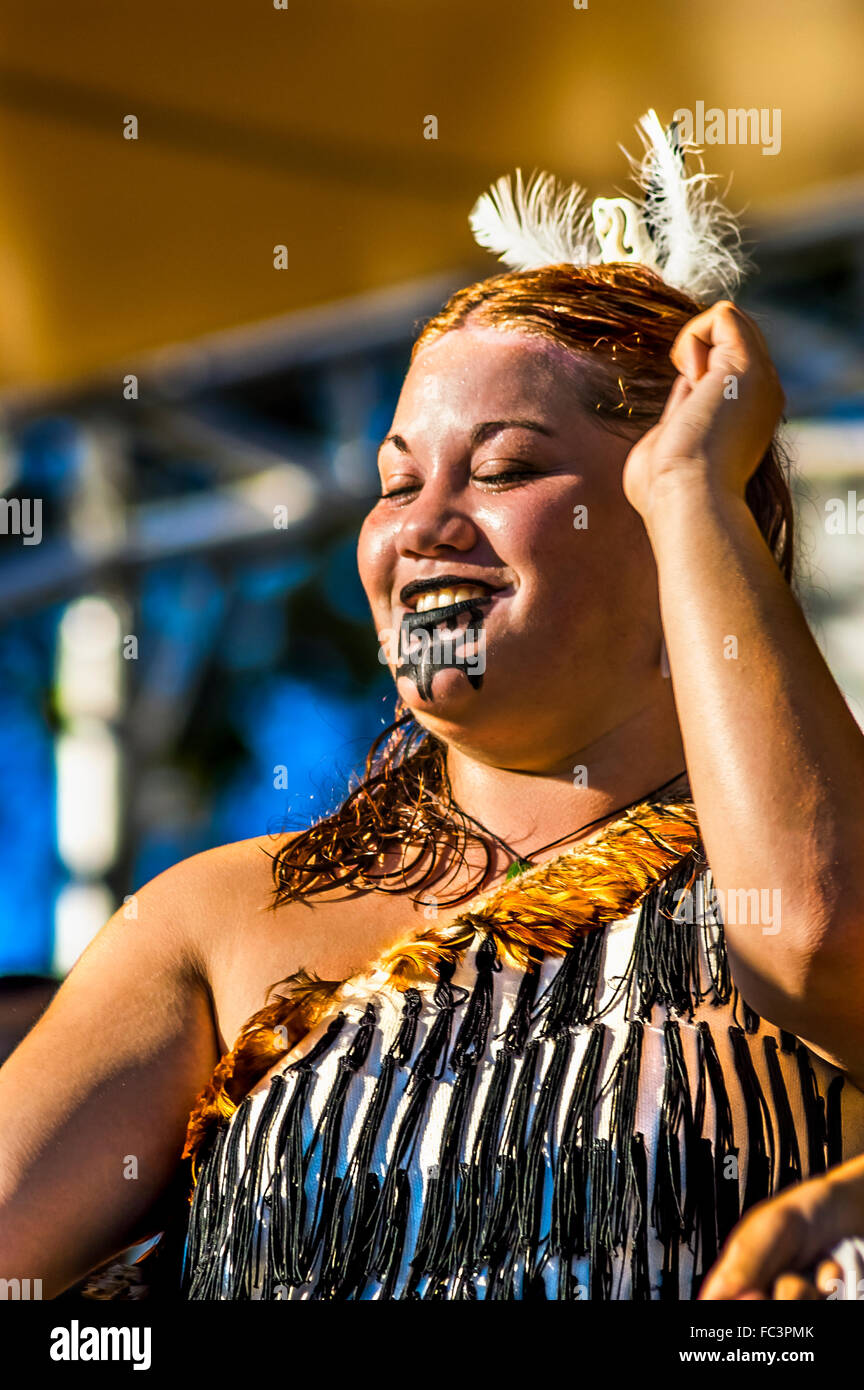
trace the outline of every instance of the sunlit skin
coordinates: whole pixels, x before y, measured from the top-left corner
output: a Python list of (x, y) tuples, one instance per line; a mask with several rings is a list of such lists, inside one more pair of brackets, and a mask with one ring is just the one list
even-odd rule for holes
[[(447, 741), (452, 774), (476, 815), (489, 815), (479, 804), (495, 786), (495, 832), (518, 838), (529, 829), (537, 842), (562, 834), (562, 814), (573, 827), (634, 798), (682, 770), (683, 762), (670, 682), (663, 676), (656, 568), (644, 524), (622, 492), (623, 466), (633, 442), (603, 427), (582, 404), (581, 365), (564, 347), (525, 333), (482, 327), (447, 333), (420, 352), (408, 372), (379, 461), (383, 497), (367, 516), (357, 557), (378, 633), (397, 630), (406, 610), (399, 593), (412, 580), (452, 574), (490, 582), (498, 591), (486, 607), (486, 674), (477, 691), (459, 669), (436, 672), (431, 701), (423, 702), (412, 679), (400, 676), (398, 691), (423, 725)], [(496, 778), (496, 771), (537, 773), (550, 802), (539, 796), (538, 778)], [(528, 423), (492, 431), (491, 424), (514, 419)], [(573, 769), (589, 768), (587, 789)]]
[[(784, 396), (758, 326), (725, 300), (688, 322), (669, 353), (678, 374), (658, 423), (633, 443), (597, 424), (583, 398), (579, 360), (562, 347), (510, 329), (464, 325), (429, 344), (414, 358), (380, 457), (383, 494), (362, 528), (357, 559), (378, 632), (399, 627), (402, 586), (440, 573), (487, 579), (503, 588), (488, 607), (487, 676), (477, 692), (457, 670), (436, 675), (428, 706), (405, 677), (399, 690), (425, 725), (445, 740), (453, 789), (463, 808), (524, 853), (654, 790), (686, 766), (718, 891), (764, 890), (783, 903), (781, 933), (728, 924), (728, 942), (739, 984), (754, 1007), (864, 1078), (864, 1044), (846, 986), (852, 976), (864, 988), (862, 843), (864, 839), (864, 741), (746, 504), (745, 490), (777, 427)], [(551, 433), (512, 427), (471, 448), (472, 431), (489, 420), (529, 418)], [(573, 528), (573, 507), (586, 505), (588, 528)], [(672, 679), (661, 669), (661, 621)]]
[[(580, 365), (565, 350), (509, 329), (456, 329), (417, 354), (389, 428), (406, 442), (381, 449), (384, 492), (409, 490), (375, 504), (362, 532), (359, 560), (377, 631), (399, 625), (401, 587), (424, 574), (484, 575), (504, 587), (488, 609), (487, 675), (476, 692), (458, 671), (435, 676), (431, 704), (421, 707), (408, 680), (399, 689), (423, 722), (446, 741), (453, 789), (461, 806), (526, 853), (652, 791), (686, 767), (709, 862), (719, 890), (764, 889), (782, 895), (782, 931), (766, 936), (756, 924), (726, 924), (734, 982), (758, 1014), (800, 1036), (847, 1072), (849, 1086), (864, 1083), (864, 946), (864, 741), (745, 502), (745, 489), (779, 421), (783, 396), (760, 330), (733, 305), (721, 302), (686, 324), (669, 354), (679, 375), (659, 423), (632, 444), (598, 425), (581, 393)], [(267, 837), (216, 848), (178, 863), (136, 892), (134, 914), (123, 904), (83, 954), (46, 1013), (0, 1070), (0, 1277), (38, 1273), (48, 1299), (133, 1240), (154, 1233), (154, 1205), (174, 1180), (190, 1108), (217, 1062), (276, 982), (303, 968), (327, 980), (345, 979), (426, 921), (410, 895), (335, 891), (272, 911)], [(788, 1297), (808, 1295), (807, 1260), (827, 1251), (809, 1236), (822, 1223), (829, 1190), (834, 1234), (861, 1229), (855, 1173), (833, 1185), (797, 1189), (806, 1227), (787, 1194), (747, 1225), (721, 1271), (741, 1297), (767, 1295), (781, 1281)], [(500, 418), (529, 418), (552, 433), (519, 428), (468, 446), (473, 426)], [(128, 1182), (118, 1154), (140, 1161), (140, 1181)], [(573, 528), (573, 507), (588, 506), (588, 528)], [(661, 669), (661, 620), (671, 676)], [(577, 764), (588, 772), (585, 786), (573, 780)], [(519, 468), (528, 476), (489, 481)]]
[[(758, 1012), (796, 1033), (862, 1084), (864, 1044), (857, 1001), (864, 987), (862, 844), (864, 840), (864, 742), (746, 505), (745, 489), (776, 428), (784, 399), (762, 335), (736, 307), (723, 301), (685, 326), (670, 354), (679, 374), (660, 419), (635, 445), (603, 429), (579, 400), (579, 364), (563, 349), (510, 330), (471, 327), (448, 333), (419, 353), (408, 375), (379, 461), (384, 494), (362, 528), (358, 563), (378, 630), (399, 626), (401, 587), (417, 577), (456, 572), (506, 585), (488, 609), (488, 675), (477, 693), (457, 671), (436, 674), (431, 704), (421, 703), (411, 680), (400, 678), (399, 692), (423, 724), (446, 741), (453, 786), (463, 805), (520, 848), (588, 819), (658, 785), (686, 762), (708, 855), (719, 890), (769, 886), (783, 900), (783, 928), (766, 933), (748, 923), (726, 928), (735, 981)], [(795, 1299), (823, 1296), (838, 1269), (823, 1262), (815, 1286), (803, 1272), (826, 1242), (800, 1238), (803, 1209), (832, 1197), (833, 1236), (860, 1229), (859, 1163), (855, 1181), (816, 1181), (764, 1205), (733, 1237), (704, 1296)], [(472, 449), (471, 431), (484, 420), (532, 418), (551, 434), (509, 428)], [(573, 788), (569, 773), (575, 763), (587, 766), (590, 786)], [(573, 530), (573, 507), (588, 506), (588, 529)], [(660, 669), (660, 633), (665, 630), (671, 680)]]

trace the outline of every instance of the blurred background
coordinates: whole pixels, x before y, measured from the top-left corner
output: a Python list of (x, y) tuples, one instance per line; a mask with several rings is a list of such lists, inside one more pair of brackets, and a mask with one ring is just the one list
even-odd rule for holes
[(780, 111), (781, 147), (710, 145), (704, 155), (743, 218), (756, 270), (741, 301), (767, 332), (787, 392), (802, 544), (801, 593), (825, 654), (858, 719), (864, 718), (862, 547), (864, 543), (864, 82), (864, 12), (858, 0), (726, 0), (722, 6), (559, 0), (150, 0), (8, 3), (0, 14), (0, 977), (0, 1026), (19, 1033), (112, 910), (139, 885), (180, 858), (222, 842), (303, 824), (331, 807), (393, 706), (353, 561), (356, 528), (375, 491), (376, 444), (387, 430), (416, 328), (455, 287), (499, 269), (472, 241), (466, 217), (477, 195), (502, 172), (539, 167), (582, 181), (592, 196), (627, 191), (627, 166), (617, 144), (638, 150), (633, 121), (651, 105), (666, 122), (679, 107)]

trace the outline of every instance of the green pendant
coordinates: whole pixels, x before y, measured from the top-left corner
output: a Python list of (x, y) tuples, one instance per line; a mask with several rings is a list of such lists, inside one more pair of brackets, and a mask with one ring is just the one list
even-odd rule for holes
[(529, 860), (522, 859), (518, 859), (511, 864), (506, 873), (505, 881), (508, 881), (523, 874), (528, 869), (533, 867)]

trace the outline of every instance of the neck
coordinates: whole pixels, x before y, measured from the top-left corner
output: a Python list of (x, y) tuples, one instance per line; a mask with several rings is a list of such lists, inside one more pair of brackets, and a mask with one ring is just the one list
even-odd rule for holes
[[(462, 809), (524, 857), (571, 832), (575, 841), (580, 828), (609, 817), (670, 781), (685, 768), (684, 754), (677, 722), (649, 705), (583, 746), (575, 746), (549, 759), (547, 769), (514, 769), (485, 762), (450, 743), (446, 759), (454, 798)], [(595, 833), (594, 824), (585, 834)]]

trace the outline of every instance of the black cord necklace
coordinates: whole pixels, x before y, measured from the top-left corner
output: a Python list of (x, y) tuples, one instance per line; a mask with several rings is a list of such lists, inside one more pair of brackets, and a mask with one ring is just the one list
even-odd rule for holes
[(586, 831), (660, 794), (686, 774), (686, 767), (648, 794), (639, 797), (627, 804), (602, 815), (574, 830), (525, 854), (519, 854), (501, 837), (487, 828), (483, 823), (469, 813), (458, 807), (459, 812), (465, 819), (470, 821), (486, 835), (500, 846), (510, 858), (511, 862), (505, 875), (505, 882), (519, 876), (534, 865), (537, 856), (566, 842), (582, 834)]

